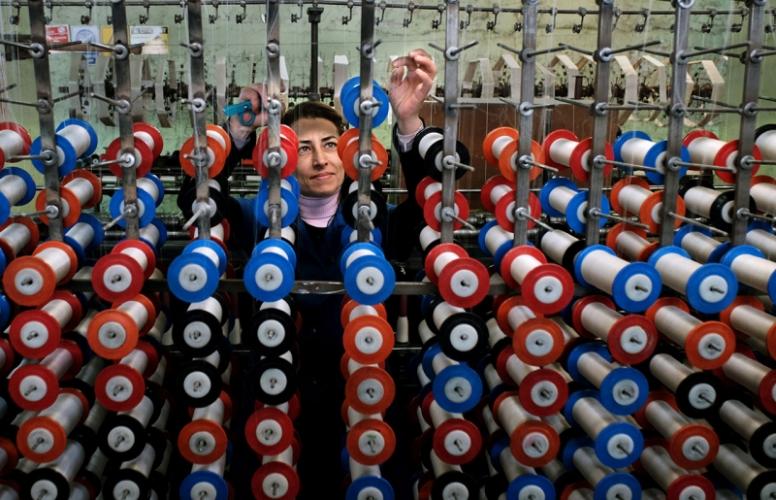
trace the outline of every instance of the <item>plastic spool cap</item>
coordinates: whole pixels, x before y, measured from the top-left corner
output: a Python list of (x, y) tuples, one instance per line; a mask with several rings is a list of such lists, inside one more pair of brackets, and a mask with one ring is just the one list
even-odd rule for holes
[(274, 407), (264, 407), (252, 413), (246, 422), (244, 429), (245, 439), (253, 451), (260, 455), (267, 456), (277, 455), (290, 446), (294, 435), (293, 424), (289, 415)]
[(668, 441), (668, 450), (674, 462), (681, 467), (690, 470), (704, 468), (713, 462), (717, 454), (719, 446), (719, 438), (714, 430), (707, 425), (691, 423), (682, 427), (673, 434)]
[(223, 427), (217, 423), (209, 420), (200, 419), (192, 421), (185, 425), (178, 434), (177, 443), (178, 450), (186, 461), (195, 464), (209, 464), (215, 461), (225, 453), (227, 448), (228, 439)]
[[(25, 191), (20, 199), (14, 205), (19, 206), (24, 205), (33, 200), (37, 193), (35, 183), (31, 175), (24, 170), (18, 167), (5, 167), (0, 172), (0, 179), (6, 176), (12, 175), (21, 179), (25, 185)], [(4, 195), (0, 194), (0, 223), (5, 222), (11, 215), (12, 204)]]
[[(570, 158), (570, 162), (569, 166), (575, 178), (582, 183), (587, 183), (589, 180), (589, 170), (593, 159), (591, 159), (593, 142), (592, 137), (582, 139), (574, 150)], [(614, 160), (614, 154), (612, 145), (607, 143), (605, 147), (604, 155), (607, 160)], [(603, 169), (603, 174), (606, 178), (611, 175), (612, 165), (607, 163)]]
[[(136, 169), (136, 175), (139, 179), (149, 173), (155, 160), (153, 152), (143, 140), (135, 136), (133, 139), (133, 149), (132, 153), (134, 160), (131, 167)], [(115, 139), (110, 143), (101, 159), (105, 161), (121, 160), (122, 146), (120, 137)], [(119, 163), (109, 165), (110, 173), (122, 179), (124, 167)]]
[[(281, 199), (281, 227), (285, 227), (290, 225), (296, 221), (299, 213), (297, 197), (290, 191), (282, 187), (280, 191)], [(254, 203), (256, 221), (263, 226), (269, 227), (269, 188), (264, 189), (265, 184), (263, 184)]]
[[(441, 461), (454, 465), (459, 465), (468, 463), (478, 455), (482, 445), (482, 436), (475, 424), (469, 421), (457, 418), (451, 418), (443, 422), (433, 431), (432, 444), (433, 449)], [(455, 454), (450, 450), (455, 448)]]
[[(218, 140), (207, 134), (206, 143), (206, 152), (209, 178), (217, 177), (223, 169), (227, 155), (223, 147)], [(181, 147), (179, 157), (181, 168), (189, 177), (195, 178), (197, 169), (191, 158), (195, 150), (195, 142), (194, 137), (189, 137)], [(231, 139), (227, 139), (227, 144), (231, 144)]]
[[(255, 252), (247, 264), (243, 276), (246, 288), (255, 299), (265, 302), (270, 302), (282, 299), (290, 294), (294, 284), (295, 274), (293, 262), (273, 251)], [(266, 243), (262, 249), (281, 243), (281, 240), (265, 240), (259, 244)]]
[(601, 383), (600, 392), (600, 398), (603, 406), (616, 415), (631, 415), (645, 404), (649, 391), (647, 380), (641, 372), (631, 367), (617, 367), (608, 374)]
[(529, 421), (518, 426), (514, 431), (510, 437), (510, 448), (513, 455), (520, 463), (530, 467), (542, 467), (555, 459), (558, 454), (560, 447), (560, 441), (557, 432), (548, 424), (542, 421)]
[[(105, 300), (116, 301), (125, 301), (137, 296), (141, 291), (145, 281), (155, 269), (156, 258), (152, 250), (146, 245), (134, 240), (125, 240), (120, 242), (112, 249), (111, 253), (100, 258), (96, 263), (92, 272), (91, 282), (96, 294)], [(122, 252), (125, 248), (141, 251), (145, 256), (147, 264), (144, 269), (136, 259)]]
[(500, 274), (508, 285), (516, 287), (518, 283), (514, 281), (510, 269), (513, 261), (521, 255), (529, 255), (535, 258), (540, 264), (525, 274), (524, 280), (520, 286), (522, 298), (527, 306), (541, 313), (550, 315), (562, 311), (570, 302), (573, 296), (574, 284), (570, 274), (562, 267), (556, 264), (547, 263), (546, 258), (540, 250), (532, 246), (522, 245), (507, 252), (500, 262)]
[(632, 475), (625, 472), (613, 472), (604, 476), (595, 486), (593, 500), (610, 500), (614, 499), (631, 500), (636, 500), (641, 498), (642, 494), (641, 483)]
[(543, 150), (543, 154), (546, 164), (562, 171), (568, 170), (568, 165), (561, 164), (554, 161), (550, 152), (553, 143), (559, 139), (573, 141), (579, 141), (578, 136), (569, 130), (562, 129), (558, 129), (547, 135), (542, 145)]
[(225, 267), (226, 259), (224, 251), (217, 243), (207, 240), (198, 240), (191, 243), (185, 248), (183, 253), (173, 260), (168, 269), (168, 286), (173, 294), (182, 301), (189, 302), (199, 302), (213, 295), (218, 287), (219, 278), (223, 274), (224, 270), (218, 268), (212, 260), (204, 255), (193, 251), (196, 246), (205, 246), (214, 251), (219, 257), (219, 267)]
[(536, 474), (526, 474), (517, 477), (509, 483), (506, 494), (508, 499), (525, 500), (554, 500), (556, 496), (555, 488), (552, 482), (546, 477)]
[(634, 463), (640, 455), (644, 445), (643, 436), (639, 429), (630, 423), (622, 422), (615, 422), (602, 429), (594, 440), (594, 446), (598, 459), (605, 465), (614, 468), (621, 468), (626, 467)]
[(296, 498), (300, 487), (299, 478), (296, 471), (292, 466), (282, 462), (273, 461), (261, 465), (252, 476), (251, 487), (254, 497), (258, 500), (290, 500)]
[[(762, 267), (766, 265), (770, 265), (765, 258), (762, 252), (758, 249), (750, 245), (738, 245), (727, 252), (722, 259), (722, 263), (732, 274), (732, 270), (735, 260), (740, 257), (746, 255), (757, 257), (766, 261)], [(766, 292), (772, 301), (776, 300), (776, 272), (772, 272), (767, 281), (766, 290), (760, 290)], [(734, 275), (733, 279), (736, 284), (735, 275)]]
[(575, 183), (568, 178), (560, 177), (554, 177), (544, 184), (540, 192), (539, 198), (542, 208), (547, 215), (551, 217), (565, 217), (566, 214), (556, 209), (550, 202), (550, 195), (553, 190), (559, 187), (564, 187), (576, 192), (579, 190)]
[[(342, 105), (342, 111), (345, 118), (353, 127), (358, 128), (360, 123), (359, 114), (360, 90), (361, 84), (359, 75), (345, 82), (340, 91), (340, 101)], [(372, 128), (378, 127), (384, 122), (388, 115), (389, 102), (388, 95), (376, 81), (373, 81), (372, 88), (372, 98), (380, 104), (372, 113)]]
[(518, 397), (521, 404), (526, 411), (539, 417), (552, 415), (560, 412), (566, 404), (569, 392), (567, 382), (558, 371), (550, 368), (540, 368), (528, 374), (518, 386)]
[(365, 305), (374, 305), (386, 301), (392, 293), (395, 286), (395, 273), (392, 266), (382, 256), (374, 255), (365, 255), (354, 260), (346, 269), (344, 275), (345, 288), (349, 296), (358, 302)]
[[(341, 157), (346, 175), (353, 181), (357, 181), (359, 177), (359, 171), (361, 168), (358, 163), (358, 159), (360, 155), (360, 145), (358, 138), (359, 129), (351, 129), (345, 133), (356, 131), (351, 134), (357, 137), (353, 140), (348, 142), (342, 152)], [(370, 168), (370, 180), (374, 182), (381, 178), (385, 172), (388, 166), (388, 153), (384, 146), (380, 143), (376, 136), (372, 133), (371, 152), (370, 157), (379, 164)], [(344, 140), (342, 136), (338, 139), (338, 144)]]
[(679, 500), (707, 500), (715, 498), (715, 488), (713, 483), (707, 478), (699, 474), (686, 474), (679, 477), (669, 485), (666, 492), (667, 498), (675, 498)]
[[(588, 204), (587, 202), (588, 194), (586, 191), (581, 191), (572, 198), (567, 207), (565, 216), (567, 224), (571, 230), (578, 234), (582, 234), (586, 231), (587, 219), (586, 213)], [(600, 211), (604, 214), (609, 214), (611, 210), (608, 199), (602, 195)], [(598, 217), (598, 224), (599, 228), (603, 228), (607, 224), (608, 220), (604, 217)]]
[(346, 500), (395, 500), (394, 492), (390, 483), (383, 478), (375, 476), (363, 476), (354, 480), (348, 487), (345, 496)]
[(13, 371), (8, 381), (8, 392), (15, 404), (24, 410), (43, 411), (54, 403), (59, 393), (59, 381), (54, 373), (43, 365), (33, 364), (20, 365)]
[(396, 440), (393, 429), (384, 421), (372, 418), (366, 418), (353, 425), (348, 431), (346, 442), (346, 447), (349, 455), (358, 463), (369, 466), (382, 464), (390, 458), (395, 450)]
[(179, 494), (181, 499), (198, 499), (205, 498), (208, 500), (227, 500), (229, 497), (227, 484), (223, 477), (211, 471), (205, 470), (198, 470), (191, 473), (184, 478), (179, 489)]
[(380, 363), (386, 359), (392, 351), (395, 341), (394, 333), (389, 323), (379, 316), (364, 315), (347, 322), (344, 329), (343, 342), (346, 354), (355, 361), (364, 365)]
[(482, 380), (477, 373), (465, 364), (458, 364), (447, 367), (433, 377), (432, 390), (435, 400), (441, 408), (451, 413), (465, 413), (475, 408), (482, 398), (483, 392)]
[(395, 383), (389, 374), (383, 369), (373, 366), (364, 366), (353, 372), (347, 380), (345, 390), (346, 400), (351, 407), (358, 412), (367, 415), (382, 413), (391, 405), (395, 396)]
[(97, 401), (108, 410), (118, 412), (130, 410), (139, 404), (145, 393), (145, 383), (144, 376), (131, 367), (121, 364), (114, 364), (102, 369), (98, 374), (95, 380), (94, 390)]
[[(437, 191), (426, 200), (423, 208), (424, 220), (428, 226), (437, 231), (441, 231), (442, 209), (442, 191)], [(468, 202), (464, 195), (457, 190), (454, 194), (454, 205), (453, 209), (456, 216), (464, 221), (468, 218), (470, 209)], [(463, 223), (458, 220), (453, 220), (452, 222), (454, 229), (459, 229), (463, 227)]]

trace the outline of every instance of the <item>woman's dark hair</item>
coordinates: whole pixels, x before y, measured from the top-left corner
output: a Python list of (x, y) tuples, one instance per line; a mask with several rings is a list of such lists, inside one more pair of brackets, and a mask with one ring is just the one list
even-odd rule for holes
[(321, 118), (329, 121), (334, 124), (340, 134), (344, 133), (347, 127), (346, 123), (341, 114), (332, 107), (319, 101), (307, 101), (295, 105), (287, 110), (282, 119), (282, 123), (291, 127), (297, 121), (304, 118)]

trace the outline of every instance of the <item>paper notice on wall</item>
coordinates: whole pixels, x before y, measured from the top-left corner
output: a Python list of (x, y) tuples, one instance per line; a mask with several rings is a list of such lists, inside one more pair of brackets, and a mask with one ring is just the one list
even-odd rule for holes
[[(94, 42), (100, 42), (100, 29), (98, 26), (90, 25), (73, 25), (70, 27), (71, 39), (73, 41), (78, 41), (83, 43)], [(96, 58), (98, 53), (95, 49), (91, 51), (87, 51), (85, 58), (88, 64), (92, 65), (96, 63)]]
[(164, 26), (152, 26), (141, 25), (130, 27), (130, 45), (137, 45), (142, 44), (142, 54), (147, 55), (164, 55), (169, 53), (169, 44), (168, 27)]
[(48, 45), (62, 44), (70, 41), (70, 29), (69, 25), (46, 25), (46, 40)]

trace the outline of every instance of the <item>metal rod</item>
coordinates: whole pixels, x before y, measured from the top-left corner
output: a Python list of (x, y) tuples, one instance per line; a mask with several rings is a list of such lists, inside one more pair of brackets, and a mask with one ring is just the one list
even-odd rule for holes
[[(715, 233), (725, 237), (730, 236), (727, 232), (710, 225), (701, 222), (694, 219), (683, 216), (674, 212), (667, 212), (667, 215), (673, 218), (692, 225), (703, 228), (707, 229)], [(669, 224), (672, 228), (673, 231), (673, 224)]]
[(375, 17), (375, 8), (374, 1), (364, 1), (361, 10), (361, 38), (359, 50), (360, 56), (360, 85), (359, 108), (359, 146), (358, 209), (358, 218), (356, 224), (358, 241), (363, 242), (370, 241), (371, 231), (371, 220), (369, 216), (369, 207), (371, 203), (371, 174), (373, 167), (366, 159), (371, 157), (373, 152), (372, 139), (372, 117), (370, 103), (374, 103), (373, 88), (373, 78), (374, 72), (373, 65), (376, 43), (374, 35)]
[(555, 230), (554, 228), (548, 224), (539, 219), (532, 216), (529, 210), (525, 207), (518, 207), (515, 211), (515, 218), (523, 218), (532, 221), (537, 225), (549, 231)]
[[(678, 57), (672, 57), (671, 86), (670, 102), (667, 113), (668, 119), (667, 158), (679, 161), (682, 155), (685, 99), (687, 91), (687, 83), (686, 79), (688, 63), (686, 59)], [(667, 214), (675, 214), (679, 184), (679, 174), (680, 166), (668, 160), (664, 175), (663, 210), (663, 218), (660, 228), (660, 243), (664, 246), (671, 245), (673, 240), (674, 224)], [(673, 46), (674, 54), (678, 55), (684, 51), (688, 45), (690, 19), (693, 2), (677, 2), (675, 5)], [(646, 50), (649, 54), (654, 52)]]
[(600, 217), (620, 222), (623, 222), (631, 226), (633, 226), (648, 230), (650, 229), (649, 226), (638, 221), (638, 219), (634, 219), (603, 212), (599, 209), (589, 209), (588, 213), (596, 217)]
[(672, 163), (676, 165), (699, 169), (721, 171), (727, 171), (734, 172), (737, 170), (733, 167), (723, 167), (714, 165), (704, 164), (689, 162), (678, 160), (674, 160)]
[(653, 167), (646, 166), (632, 163), (623, 162), (612, 160), (604, 159), (600, 159), (601, 163), (610, 164), (621, 168), (628, 169), (636, 169), (655, 172), (659, 173), (663, 173), (660, 169)]
[(553, 98), (558, 101), (576, 106), (585, 108), (589, 108), (593, 104), (592, 101), (582, 101), (577, 99), (573, 99), (562, 97), (555, 96), (557, 97)]
[(720, 53), (726, 50), (741, 48), (745, 47), (750, 46), (748, 42), (743, 42), (735, 44), (725, 45), (721, 47), (709, 48), (695, 47), (696, 50), (693, 52), (685, 53), (684, 51), (680, 52), (677, 52), (677, 56), (682, 59), (686, 60), (697, 56), (702, 55), (714, 53)]
[(556, 173), (558, 173), (559, 169), (533, 160), (529, 157), (521, 159), (521, 161), (529, 165), (549, 171)]
[[(459, 41), (459, 3), (455, 1), (447, 1), (446, 14), (445, 46), (443, 51), (445, 58), (444, 76), (445, 82), (444, 94), (445, 103), (443, 153), (445, 157), (456, 158), (459, 114), (457, 105), (459, 93), (459, 57), (460, 52)], [(454, 168), (444, 168), (442, 174), (442, 207), (443, 213), (446, 209), (454, 212), (456, 180)], [(441, 240), (444, 244), (453, 242), (453, 219), (442, 217), (441, 226)]]

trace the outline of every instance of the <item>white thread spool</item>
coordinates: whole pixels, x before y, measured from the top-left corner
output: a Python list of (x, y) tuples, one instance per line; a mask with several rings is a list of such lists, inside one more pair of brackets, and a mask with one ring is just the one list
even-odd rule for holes
[[(151, 134), (144, 130), (133, 130), (133, 136), (141, 141), (146, 144), (148, 148), (152, 153), (156, 150), (156, 146), (154, 138)], [(207, 136), (210, 136), (209, 130)]]
[[(653, 193), (649, 190), (638, 184), (625, 184), (620, 190), (618, 194), (618, 201), (622, 208), (625, 214), (639, 214), (641, 207), (644, 203)], [(659, 220), (661, 216), (659, 212), (661, 205), (656, 205), (650, 217), (654, 220)]]
[[(445, 452), (454, 457), (460, 457), (470, 453), (474, 445), (474, 439), (469, 433), (462, 429), (454, 429), (447, 432), (442, 441)], [(463, 420), (462, 414), (448, 412), (441, 407), (436, 401), (432, 401), (429, 407), (429, 413), (431, 420), (431, 425), (434, 429), (438, 429), (446, 422), (452, 420)]]
[(441, 170), (441, 151), (437, 156), (437, 158), (427, 158), (427, 154), (430, 148), (436, 143), (444, 140), (444, 136), (440, 133), (435, 131), (431, 131), (423, 136), (419, 142), (418, 147), (418, 152), (423, 159), (433, 161), (433, 163), (437, 168)]
[(564, 185), (559, 185), (552, 189), (549, 194), (549, 205), (557, 211), (565, 214), (568, 206), (574, 196), (578, 194), (578, 191)]
[(27, 148), (27, 144), (21, 134), (15, 130), (9, 128), (7, 129), (0, 130), (0, 148), (2, 151), (6, 162), (13, 157), (23, 154)]
[[(47, 246), (33, 255), (43, 262), (51, 268), (55, 275), (56, 279), (56, 283), (62, 282), (66, 276), (71, 272), (71, 262), (69, 256), (62, 248), (55, 246)], [(19, 273), (21, 276), (22, 272)]]
[[(28, 347), (33, 349), (41, 347), (49, 341), (49, 337), (55, 332), (49, 332), (42, 323), (35, 321), (31, 321), (24, 324), (20, 330), (21, 334), (20, 339), (23, 344)], [(46, 303), (40, 310), (44, 313), (53, 318), (60, 327), (60, 331), (72, 320), (74, 312), (69, 302), (65, 300), (57, 298)]]
[[(665, 335), (679, 346), (685, 347), (687, 338), (692, 330), (704, 322), (689, 314), (683, 310), (673, 305), (666, 305), (657, 309), (654, 315), (654, 322), (659, 331)], [(725, 349), (726, 345), (724, 336), (711, 334), (712, 339), (706, 343), (716, 346), (710, 348), (699, 345), (699, 352), (708, 354), (708, 359), (713, 359), (720, 356)], [(700, 343), (704, 343), (702, 339)]]
[(62, 188), (71, 192), (79, 202), (80, 207), (88, 207), (94, 195), (94, 185), (86, 179), (81, 177), (74, 177), (67, 182)]
[(776, 161), (776, 129), (771, 130), (767, 130), (759, 134), (754, 142), (759, 148), (764, 160), (769, 161)]
[[(148, 478), (151, 472), (156, 455), (155, 450), (151, 444), (146, 444), (141, 453), (135, 459), (128, 461), (122, 463), (120, 471), (117, 472), (121, 478), (121, 470), (128, 470), (134, 471), (140, 474), (143, 478)], [(114, 486), (112, 492), (113, 497), (125, 500), (142, 500), (141, 493), (143, 488), (132, 479), (121, 479)]]
[[(620, 152), (623, 162), (639, 165), (646, 165), (645, 159), (648, 153), (657, 143), (640, 137), (632, 137), (624, 142), (621, 147)], [(655, 160), (655, 167), (663, 171), (666, 152), (661, 152)]]
[(776, 332), (776, 317), (760, 309), (744, 303), (734, 306), (729, 313), (729, 324), (737, 331), (743, 333), (766, 347), (772, 353), (771, 345), (774, 341), (769, 339), (771, 332)]
[(421, 231), (419, 237), (421, 248), (425, 251), (434, 243), (440, 241), (441, 237), (441, 233), (426, 225)]
[(426, 322), (425, 318), (419, 322), (418, 327), (418, 333), (421, 343), (421, 344), (425, 345), (431, 340), (435, 338), (435, 335)]
[(12, 257), (19, 255), (22, 251), (30, 242), (33, 236), (32, 232), (27, 225), (17, 222), (13, 222), (0, 231), (0, 238), (11, 251)]
[[(688, 294), (687, 284), (694, 273), (700, 269), (703, 265), (676, 252), (665, 252), (654, 263), (655, 267), (660, 274), (664, 285), (682, 294)], [(698, 291), (702, 299), (707, 302), (717, 302), (728, 293), (728, 284), (721, 275), (710, 275), (701, 282)]]
[[(117, 425), (110, 428), (106, 435), (105, 444), (112, 450), (117, 453), (124, 453), (130, 450), (134, 446), (137, 439), (142, 439), (142, 436), (136, 436), (132, 426), (121, 425)], [(119, 415), (125, 415), (133, 419), (139, 424), (138, 428), (142, 429), (146, 429), (150, 423), (150, 419), (153, 413), (153, 402), (147, 396), (143, 396), (140, 402), (129, 411), (118, 412)]]
[(571, 246), (580, 241), (579, 239), (562, 230), (553, 230), (546, 233), (541, 240), (541, 247), (543, 252), (553, 261), (557, 263), (563, 263), (564, 257)]
[[(218, 445), (216, 436), (206, 430), (202, 429), (190, 434), (187, 445), (192, 456), (197, 456), (208, 455), (213, 453)], [(192, 423), (203, 420), (215, 423), (219, 427), (223, 424), (225, 415), (225, 409), (224, 404), (221, 398), (218, 398), (209, 405), (195, 409), (192, 416)]]
[[(575, 149), (579, 145), (578, 141), (562, 138), (558, 138), (550, 144), (549, 152), (551, 160), (557, 163), (565, 166), (569, 166), (571, 162), (571, 156)], [(585, 165), (587, 162), (583, 160), (582, 164)]]
[[(749, 442), (756, 432), (762, 427), (769, 424), (771, 421), (769, 417), (757, 409), (748, 407), (738, 400), (731, 399), (726, 401), (720, 406), (719, 413), (721, 419), (739, 435)], [(751, 446), (761, 446), (769, 459), (776, 459), (776, 434), (771, 433), (765, 438), (764, 442), (756, 443), (750, 443)]]
[[(525, 466), (516, 460), (509, 447), (504, 447), (498, 457), (501, 469), (507, 481), (511, 482), (519, 477), (527, 475), (535, 475), (536, 473), (534, 468)], [(535, 498), (530, 494), (525, 498)], [(530, 490), (529, 491), (536, 487), (531, 488), (525, 488)], [(521, 494), (519, 498), (524, 497)], [(543, 496), (538, 497), (543, 499)]]
[(776, 273), (776, 262), (770, 261), (758, 256), (745, 253), (741, 253), (734, 257), (730, 263), (730, 266), (739, 281), (759, 291), (768, 293), (770, 281)]
[[(712, 213), (715, 203), (722, 193), (714, 189), (703, 186), (694, 186), (686, 191), (684, 197), (685, 205), (688, 211), (708, 219), (716, 218), (716, 214)], [(734, 200), (731, 199), (725, 203), (720, 211), (719, 216), (725, 223), (733, 223)]]
[[(509, 396), (502, 399), (496, 410), (495, 416), (504, 431), (510, 436), (514, 435), (515, 431), (521, 426), (527, 423), (540, 421), (523, 408), (517, 396)], [(544, 435), (535, 434), (529, 434), (533, 442), (543, 450), (548, 450), (551, 445)], [(538, 444), (537, 439), (544, 442)]]
[(160, 229), (153, 223), (145, 226), (139, 229), (139, 238), (149, 243), (153, 248), (157, 247), (161, 237)]
[(746, 492), (748, 498), (757, 498), (748, 494), (759, 494), (759, 498), (764, 499), (769, 499), (776, 495), (776, 483), (770, 482), (762, 486), (760, 491), (752, 492), (748, 491), (750, 484), (756, 479), (762, 475), (767, 475), (769, 471), (756, 462), (748, 453), (744, 451), (734, 444), (720, 444), (717, 456), (714, 461), (715, 468), (721, 473), (742, 492)]
[[(681, 383), (691, 375), (700, 372), (683, 364), (668, 354), (656, 354), (650, 361), (650, 373), (673, 393), (676, 393)], [(689, 395), (692, 405), (699, 409), (705, 409), (710, 407), (716, 399), (717, 395), (714, 387), (705, 383), (700, 383), (696, 389), (691, 390)]]
[[(658, 484), (663, 491), (668, 491), (672, 484), (676, 481), (688, 475), (686, 471), (675, 463), (666, 449), (662, 446), (653, 445), (649, 446), (644, 449), (640, 458), (643, 466), (652, 479)], [(695, 496), (688, 496), (684, 494), (685, 490), (689, 490), (692, 486), (683, 488), (676, 500), (695, 499), (703, 500), (706, 496), (699, 496), (703, 493), (699, 489), (699, 494)]]
[(623, 230), (617, 235), (615, 243), (618, 254), (624, 256), (627, 260), (634, 261), (642, 260), (640, 258), (645, 250), (651, 246), (651, 243), (646, 239), (633, 231)]
[[(48, 420), (61, 428), (64, 436), (68, 436), (82, 418), (85, 409), (80, 398), (74, 394), (67, 392), (62, 392), (50, 407), (38, 413), (36, 419), (44, 419)], [(51, 452), (60, 446), (64, 448), (66, 442), (58, 442), (56, 437), (45, 426), (35, 427), (35, 420), (29, 420), (19, 428), (20, 435), (17, 439), (24, 442), (32, 452), (28, 458), (34, 459)]]
[[(429, 455), (432, 471), (436, 480), (451, 472), (461, 473), (461, 467), (457, 465), (446, 463), (439, 457), (433, 449), (432, 449)], [(444, 492), (450, 496), (444, 496), (445, 500), (451, 499), (462, 498), (468, 499), (470, 494), (469, 490), (465, 484), (458, 481), (447, 483), (447, 485)]]
[[(131, 380), (121, 375), (117, 375), (106, 379), (104, 392), (112, 403), (125, 403), (139, 388), (134, 387)], [(141, 349), (135, 349), (117, 362), (139, 373), (142, 377), (146, 370), (150, 361), (145, 351)]]
[(494, 225), (487, 230), (485, 237), (485, 245), (492, 256), (503, 245), (508, 242), (512, 242), (514, 239), (514, 235), (497, 225)]
[[(76, 158), (79, 158), (83, 156), (89, 148), (92, 140), (88, 130), (84, 127), (76, 124), (70, 124), (57, 131), (56, 135), (64, 138), (71, 144), (76, 154)], [(60, 159), (60, 164), (64, 163), (64, 153), (58, 146), (57, 148)]]
[(514, 188), (508, 184), (504, 183), (500, 183), (493, 187), (490, 192), (490, 199), (491, 203), (495, 206), (502, 198), (508, 196), (514, 192)]
[(93, 240), (94, 240), (95, 234), (94, 228), (89, 224), (85, 222), (79, 222), (67, 229), (66, 236), (79, 245), (81, 249), (87, 249)]
[(712, 254), (722, 243), (707, 235), (701, 232), (695, 231), (691, 231), (684, 236), (681, 241), (681, 247), (696, 261), (705, 263), (708, 262)]
[(27, 184), (22, 177), (14, 174), (0, 176), (0, 192), (7, 200), (9, 205), (15, 205), (27, 195)]
[(433, 263), (434, 272), (437, 278), (439, 277), (446, 266), (451, 263), (461, 258), (459, 254), (451, 251), (445, 251), (439, 253)]
[(776, 215), (776, 185), (768, 182), (758, 182), (751, 185), (750, 190), (750, 195), (755, 201), (757, 209), (772, 215)]
[[(645, 418), (664, 438), (670, 441), (680, 432), (693, 422), (684, 415), (676, 410), (669, 404), (665, 401), (659, 400), (653, 400), (646, 405), (645, 412)], [(684, 459), (691, 461), (699, 461), (705, 459), (711, 451), (711, 445), (705, 437), (696, 431), (688, 435), (684, 436), (681, 449)]]
[[(611, 331), (617, 323), (623, 319), (623, 315), (604, 304), (599, 302), (590, 302), (583, 307), (580, 312), (580, 321), (583, 327), (589, 332), (603, 341), (607, 340)], [(629, 354), (634, 354), (642, 351), (643, 347), (648, 343), (648, 336), (646, 331), (642, 327), (634, 325), (625, 330), (620, 341), (622, 349)]]
[[(572, 415), (574, 420), (584, 431), (592, 440), (608, 426), (620, 421), (606, 410), (597, 399), (587, 396), (578, 399), (574, 404), (572, 411)], [(630, 443), (632, 448), (633, 443)]]
[[(738, 353), (734, 353), (722, 367), (723, 373), (729, 378), (735, 382), (743, 386), (754, 395), (759, 396), (761, 383), (773, 371), (768, 367), (745, 355)], [(768, 393), (765, 397), (766, 401), (772, 401), (776, 400), (776, 389)]]
[[(589, 484), (593, 486), (597, 485), (602, 479), (614, 472), (612, 469), (602, 464), (597, 457), (594, 449), (589, 446), (580, 446), (575, 451), (572, 457), (573, 463), (576, 469)], [(624, 486), (625, 491), (620, 491), (616, 486), (608, 488), (607, 493), (610, 493), (614, 489), (618, 490), (610, 497), (607, 495), (607, 498), (617, 498), (630, 499), (630, 495), (625, 495), (631, 491)]]
[[(46, 468), (54, 471), (63, 477), (68, 483), (72, 483), (84, 462), (86, 457), (82, 444), (76, 441), (70, 440), (61, 455), (54, 461), (46, 465)], [(43, 498), (49, 498), (46, 494), (46, 492), (56, 498), (57, 496), (56, 488), (52, 492), (49, 486), (54, 486), (52, 482), (45, 480), (38, 480), (30, 486), (31, 498), (42, 498), (38, 495), (43, 494)]]
[(612, 290), (613, 284), (617, 276), (629, 263), (603, 250), (596, 249), (585, 255), (580, 267), (584, 280), (597, 288), (611, 294)]
[[(708, 137), (697, 137), (688, 144), (687, 147), (691, 158), (691, 162), (700, 164), (713, 165), (715, 159), (720, 151), (727, 143), (727, 142), (714, 138)], [(729, 155), (726, 166), (731, 167), (735, 166), (735, 159), (737, 155)]]
[(765, 256), (770, 260), (776, 260), (776, 236), (762, 229), (752, 229), (746, 233), (746, 243), (755, 247), (762, 251)]
[[(220, 223), (214, 226), (211, 226), (210, 231), (210, 237), (217, 239), (222, 242), (226, 241), (225, 240), (225, 229), (223, 223)], [(195, 225), (194, 229), (194, 233), (192, 239), (195, 240), (199, 238), (199, 229)]]
[[(43, 367), (53, 374), (56, 380), (61, 380), (70, 368), (75, 360), (70, 350), (65, 348), (58, 348), (49, 354), (41, 361), (39, 366)], [(23, 396), (30, 392), (40, 395), (44, 395), (53, 388), (46, 387), (46, 384), (36, 375), (21, 379), (19, 385), (19, 391)], [(40, 384), (40, 387), (35, 387)]]

